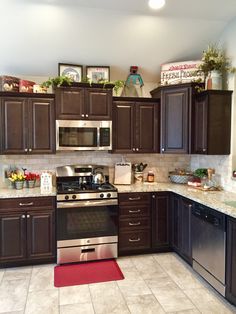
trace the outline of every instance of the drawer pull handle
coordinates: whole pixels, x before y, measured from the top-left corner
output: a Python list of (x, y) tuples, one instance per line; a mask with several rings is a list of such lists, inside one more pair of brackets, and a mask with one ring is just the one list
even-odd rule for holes
[(130, 222), (129, 221), (129, 226), (137, 226), (141, 224), (141, 222), (134, 223)]
[(130, 202), (131, 201), (140, 200), (142, 198), (140, 197), (133, 197), (135, 198), (129, 197)]
[(130, 239), (129, 237), (129, 242), (138, 242), (142, 239), (139, 238), (135, 239)]
[(137, 210), (129, 210), (129, 213), (138, 213), (142, 211), (139, 209)]
[(32, 202), (28, 202), (30, 203), (19, 203), (19, 206), (32, 206), (35, 204)]

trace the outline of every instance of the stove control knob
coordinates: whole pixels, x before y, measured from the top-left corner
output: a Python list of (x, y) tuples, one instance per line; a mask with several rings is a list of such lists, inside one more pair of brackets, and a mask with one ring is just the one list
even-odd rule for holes
[(107, 196), (109, 199), (111, 197), (111, 193), (108, 193)]
[(102, 192), (100, 195), (100, 198), (104, 198), (104, 194)]
[(75, 200), (76, 199), (76, 195), (72, 195), (72, 199)]
[(68, 200), (69, 198), (69, 196), (67, 194), (65, 197), (65, 200)]

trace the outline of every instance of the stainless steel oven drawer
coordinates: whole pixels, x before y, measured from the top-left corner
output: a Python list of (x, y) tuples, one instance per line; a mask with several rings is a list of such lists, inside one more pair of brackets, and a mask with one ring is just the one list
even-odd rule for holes
[(117, 243), (111, 243), (107, 244), (102, 244), (85, 246), (81, 246), (62, 248), (58, 248), (57, 251), (57, 264), (62, 264), (66, 263), (79, 262), (94, 260), (106, 259), (113, 258), (117, 258)]

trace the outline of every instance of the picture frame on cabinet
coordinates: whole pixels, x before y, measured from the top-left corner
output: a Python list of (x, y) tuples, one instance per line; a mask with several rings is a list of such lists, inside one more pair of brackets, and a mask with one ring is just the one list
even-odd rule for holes
[(83, 67), (82, 65), (63, 63), (59, 63), (58, 66), (58, 75), (61, 76), (66, 76), (70, 78), (74, 82), (81, 82), (83, 77)]
[(110, 67), (108, 66), (86, 66), (86, 77), (93, 83), (97, 83), (106, 81), (110, 81)]

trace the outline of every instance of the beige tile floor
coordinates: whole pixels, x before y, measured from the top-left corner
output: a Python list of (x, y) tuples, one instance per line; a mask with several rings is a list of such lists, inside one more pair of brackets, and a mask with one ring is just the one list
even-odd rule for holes
[(197, 313), (210, 314), (221, 314), (236, 313), (236, 308), (228, 303), (203, 280), (183, 261), (178, 256), (173, 253), (164, 253), (162, 254), (144, 255), (119, 258), (118, 263), (125, 276), (124, 280), (102, 283), (59, 288), (53, 287), (53, 271), (54, 265), (45, 265), (29, 267), (24, 267), (4, 269), (0, 269), (0, 313), (10, 314), (58, 314), (90, 314), (94, 313), (99, 314), (106, 314), (117, 313), (124, 314), (128, 313), (139, 314), (143, 313), (148, 314), (174, 313), (193, 314)]

